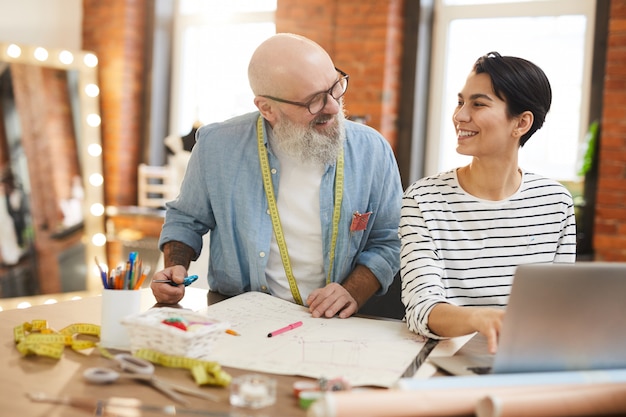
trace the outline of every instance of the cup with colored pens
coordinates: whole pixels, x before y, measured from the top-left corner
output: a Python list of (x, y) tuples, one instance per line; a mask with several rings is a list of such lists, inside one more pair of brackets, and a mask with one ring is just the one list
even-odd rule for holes
[(150, 270), (150, 266), (144, 266), (142, 261), (137, 252), (131, 252), (127, 261), (119, 264), (116, 268), (109, 270), (107, 266), (100, 263), (96, 256), (95, 261), (99, 271), (104, 290), (137, 290), (141, 288)]
[(137, 252), (131, 252), (127, 261), (119, 264), (116, 268), (109, 270), (107, 266), (101, 264), (96, 260), (103, 284), (101, 318), (100, 347), (122, 350), (130, 350), (130, 336), (127, 329), (120, 321), (126, 317), (141, 312), (141, 288), (150, 269), (148, 265), (144, 267), (142, 261)]

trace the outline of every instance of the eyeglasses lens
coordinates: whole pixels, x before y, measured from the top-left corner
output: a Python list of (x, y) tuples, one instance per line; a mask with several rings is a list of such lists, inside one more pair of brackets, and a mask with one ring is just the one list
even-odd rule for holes
[(343, 77), (338, 80), (333, 85), (329, 91), (317, 94), (309, 103), (308, 110), (309, 108), (310, 113), (315, 114), (319, 113), (326, 106), (328, 93), (334, 98), (337, 102), (345, 93), (347, 89), (347, 77)]

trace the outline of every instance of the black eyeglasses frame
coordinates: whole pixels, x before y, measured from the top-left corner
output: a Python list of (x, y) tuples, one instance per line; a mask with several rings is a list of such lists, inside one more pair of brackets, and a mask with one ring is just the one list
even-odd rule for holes
[[(335, 66), (335, 70), (342, 76), (327, 90), (318, 92), (312, 95), (311, 99), (306, 102), (300, 102), (292, 101), (268, 95), (259, 95), (262, 97), (270, 99), (274, 101), (294, 105), (301, 107), (307, 108), (310, 114), (315, 115), (319, 113), (326, 107), (328, 94), (329, 95), (338, 102), (343, 96), (347, 92), (349, 79), (349, 75), (345, 72), (336, 67)], [(310, 106), (320, 95), (323, 95), (323, 104), (319, 111), (315, 112), (315, 113), (311, 111)], [(346, 84), (345, 88), (342, 93), (339, 97), (335, 97), (331, 94), (336, 85), (345, 80)]]

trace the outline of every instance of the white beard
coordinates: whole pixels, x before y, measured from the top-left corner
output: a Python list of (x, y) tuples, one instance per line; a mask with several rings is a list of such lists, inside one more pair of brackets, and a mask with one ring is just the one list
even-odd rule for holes
[[(319, 115), (306, 127), (300, 126), (290, 121), (283, 113), (283, 118), (273, 127), (273, 141), (270, 143), (279, 154), (284, 154), (303, 163), (311, 163), (324, 165), (329, 164), (334, 164), (345, 140), (345, 118), (342, 110), (336, 116), (326, 115)], [(324, 132), (318, 132), (314, 127), (317, 121), (326, 120), (335, 117), (335, 124)]]

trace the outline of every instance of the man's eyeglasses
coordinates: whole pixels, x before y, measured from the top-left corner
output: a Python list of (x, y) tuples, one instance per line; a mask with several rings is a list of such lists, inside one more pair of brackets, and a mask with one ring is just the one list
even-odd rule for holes
[(335, 67), (335, 69), (340, 75), (340, 77), (328, 90), (316, 93), (306, 102), (297, 102), (283, 99), (267, 95), (261, 95), (261, 96), (275, 101), (307, 108), (309, 112), (313, 115), (320, 113), (325, 107), (327, 103), (328, 95), (332, 97), (337, 101), (347, 92), (349, 75), (343, 71)]

